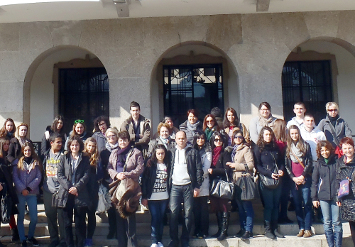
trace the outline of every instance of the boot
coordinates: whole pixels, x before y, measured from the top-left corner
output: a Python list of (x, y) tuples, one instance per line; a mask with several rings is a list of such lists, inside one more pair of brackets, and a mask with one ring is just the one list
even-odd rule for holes
[(279, 238), (285, 238), (285, 236), (278, 231), (278, 224), (276, 220), (274, 223), (273, 221), (272, 228), (273, 232), (276, 237)]
[(18, 230), (17, 228), (13, 228), (12, 231), (12, 242), (15, 242), (20, 240)]
[(217, 240), (220, 241), (225, 240), (227, 237), (228, 226), (229, 220), (229, 216), (228, 212), (223, 212), (222, 217), (222, 228), (220, 236), (217, 237)]
[(222, 212), (216, 212), (217, 221), (218, 227), (218, 229), (217, 233), (211, 236), (213, 238), (218, 238), (216, 237), (220, 236), (222, 227)]
[[(334, 245), (332, 246), (337, 247), (341, 247), (342, 245), (342, 241), (343, 233), (342, 231), (340, 232), (334, 232)], [(329, 245), (329, 242), (328, 243)]]
[(275, 238), (276, 240), (276, 237), (272, 231), (271, 227), (271, 223), (268, 221), (264, 221), (265, 235), (266, 237), (274, 240)]

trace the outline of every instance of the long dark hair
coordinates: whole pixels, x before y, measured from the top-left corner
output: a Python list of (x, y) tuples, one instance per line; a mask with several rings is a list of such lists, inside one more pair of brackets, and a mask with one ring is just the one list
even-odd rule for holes
[(206, 123), (207, 118), (211, 117), (212, 118), (214, 122), (214, 126), (212, 126), (217, 128), (217, 131), (219, 131), (219, 127), (217, 122), (215, 118), (212, 114), (207, 114), (204, 119), (203, 124), (203, 130), (204, 132), (207, 127), (207, 121)]
[(265, 142), (263, 136), (263, 135), (265, 131), (269, 131), (271, 133), (272, 137), (270, 144), (273, 149), (277, 149), (277, 147), (275, 135), (273, 131), (270, 127), (266, 126), (265, 126), (261, 129), (257, 143), (258, 148), (259, 146), (260, 151), (263, 151), (265, 147), (268, 143)]
[[(59, 115), (57, 116), (56, 116), (52, 123), (51, 128), (51, 129), (53, 132), (57, 132), (61, 134), (64, 133), (64, 117), (60, 115)], [(61, 129), (59, 131), (57, 128), (58, 121), (62, 121), (63, 123), (63, 125)]]
[(0, 137), (2, 137), (7, 136), (8, 132), (6, 129), (6, 123), (10, 121), (11, 122), (13, 123), (13, 128), (12, 132), (9, 132), (13, 134), (13, 136), (14, 136), (16, 129), (16, 127), (13, 119), (11, 118), (7, 118), (4, 123), (3, 127), (0, 130)]
[(226, 144), (226, 139), (224, 135), (219, 132), (214, 132), (211, 137), (210, 139), (210, 143), (212, 150), (213, 152), (213, 150), (216, 146), (214, 145), (214, 141), (216, 137), (219, 137), (222, 141), (222, 148), (225, 148)]
[(223, 124), (225, 128), (228, 127), (230, 127), (231, 123), (228, 121), (227, 116), (227, 115), (229, 111), (232, 112), (235, 118), (233, 123), (235, 127), (236, 126), (239, 126), (239, 118), (238, 118), (236, 110), (234, 108), (228, 107), (230, 108), (227, 108), (225, 112)]
[(304, 140), (301, 135), (300, 130), (296, 125), (291, 125), (288, 130), (287, 138), (287, 142), (286, 157), (289, 158), (290, 158), (291, 148), (292, 143), (294, 142), (291, 137), (290, 132), (290, 130), (294, 129), (298, 131), (299, 136), (298, 140), (296, 144), (296, 146), (304, 156), (306, 153), (306, 145)]
[(156, 152), (158, 149), (163, 149), (165, 153), (164, 162), (165, 165), (169, 164), (168, 163), (169, 157), (168, 159), (167, 151), (166, 147), (162, 144), (158, 144), (154, 147), (151, 158), (147, 161), (147, 167), (152, 167), (157, 165), (157, 161)]
[(110, 128), (110, 122), (108, 117), (106, 116), (101, 116), (97, 117), (94, 121), (94, 132), (100, 132), (99, 125), (100, 122), (104, 121), (106, 123), (107, 129)]

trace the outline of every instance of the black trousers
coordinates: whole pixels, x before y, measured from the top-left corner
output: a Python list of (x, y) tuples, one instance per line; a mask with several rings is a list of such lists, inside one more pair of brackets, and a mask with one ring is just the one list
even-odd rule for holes
[(131, 244), (132, 247), (137, 247), (136, 230), (136, 218), (135, 214), (132, 215), (125, 219), (120, 216), (117, 210), (116, 212), (116, 220), (117, 234), (118, 246), (121, 247), (127, 247), (128, 243), (128, 240), (130, 240)]

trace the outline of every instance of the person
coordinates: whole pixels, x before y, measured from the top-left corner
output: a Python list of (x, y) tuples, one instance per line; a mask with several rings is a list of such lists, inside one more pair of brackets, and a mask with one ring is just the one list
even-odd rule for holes
[(151, 237), (152, 243), (151, 247), (163, 247), (162, 240), (164, 224), (164, 217), (167, 207), (169, 199), (168, 186), (168, 182), (170, 170), (170, 161), (167, 155), (167, 151), (166, 147), (162, 144), (157, 144), (154, 149), (152, 153), (152, 157), (148, 161), (143, 173), (142, 180), (142, 204), (147, 207), (148, 207), (151, 215)]
[(91, 136), (96, 140), (98, 153), (105, 149), (105, 148), (107, 141), (105, 134), (108, 128), (110, 128), (110, 122), (108, 117), (106, 116), (98, 116), (94, 121), (94, 134)]
[(302, 139), (299, 128), (295, 125), (291, 125), (288, 130), (285, 164), (287, 172), (292, 181), (291, 186), (291, 192), (293, 197), (296, 215), (299, 227), (299, 232), (296, 236), (307, 238), (313, 235), (311, 230), (313, 213), (312, 209), (311, 192), (313, 160), (309, 144)]
[(190, 145), (192, 145), (195, 134), (196, 136), (197, 131), (201, 131), (202, 129), (202, 124), (198, 119), (198, 111), (194, 109), (190, 109), (187, 111), (187, 115), (188, 119), (183, 123), (179, 126), (180, 131), (184, 131), (186, 134), (187, 139), (187, 143)]
[(322, 140), (326, 140), (326, 138), (323, 132), (317, 128), (315, 128), (315, 122), (314, 117), (310, 114), (306, 113), (304, 119), (304, 123), (303, 127), (300, 128), (300, 132), (303, 139), (305, 141), (310, 145), (312, 156), (313, 161), (315, 162), (317, 161), (317, 157), (316, 148), (318, 142)]
[[(175, 127), (172, 119), (170, 116), (165, 116), (163, 120), (162, 119), (161, 123), (165, 123), (169, 125), (170, 135), (170, 139), (175, 140), (175, 136), (176, 134), (179, 130), (179, 129)], [(154, 134), (152, 139), (155, 139), (159, 137), (159, 131)]]
[(193, 204), (193, 196), (198, 196), (202, 182), (202, 170), (201, 159), (197, 150), (187, 145), (187, 137), (185, 131), (180, 131), (176, 133), (176, 147), (172, 150), (171, 161), (171, 167), (169, 180), (170, 196), (169, 207), (171, 212), (170, 223), (170, 236), (171, 240), (168, 247), (177, 247), (179, 243), (178, 234), (178, 219), (181, 212), (181, 201), (184, 205), (184, 221), (182, 225), (181, 246), (185, 247), (189, 246), (189, 236), (191, 228)]
[(208, 142), (210, 141), (212, 134), (216, 131), (220, 131), (220, 129), (217, 122), (215, 118), (212, 114), (207, 114), (204, 119), (203, 124), (203, 129), (202, 129), (206, 136)]
[(17, 127), (16, 136), (17, 137), (13, 137), (10, 141), (10, 144), (8, 153), (7, 158), (8, 162), (13, 165), (17, 165), (19, 159), (21, 155), (21, 150), (24, 146), (28, 142), (32, 144), (31, 140), (27, 138), (28, 129), (28, 125), (24, 123), (22, 123)]
[[(108, 129), (107, 130), (105, 134), (105, 135), (107, 139), (107, 142), (104, 150), (101, 151), (99, 157), (99, 164), (100, 162), (102, 168), (103, 174), (102, 184), (108, 189), (109, 189), (109, 185), (112, 181), (112, 180), (108, 172), (108, 168), (109, 158), (111, 154), (114, 150), (118, 149), (118, 132), (117, 128), (113, 127), (112, 127)], [(117, 230), (116, 225), (116, 214), (114, 206), (112, 205), (107, 211), (108, 216), (109, 228), (109, 232), (107, 236), (107, 239), (111, 239), (115, 238)]]
[[(155, 139), (150, 140), (149, 144), (147, 157), (151, 157), (152, 153), (152, 152), (157, 144), (163, 144), (169, 153), (170, 153), (170, 150), (174, 147), (175, 143), (174, 139), (171, 139), (170, 134), (171, 128), (170, 130), (170, 125), (166, 123), (159, 123), (157, 130), (159, 134), (159, 136)], [(167, 153), (166, 155), (168, 156), (171, 155)]]
[(60, 184), (60, 188), (55, 198), (57, 207), (63, 207), (63, 219), (65, 227), (65, 233), (66, 243), (68, 247), (74, 246), (74, 241), (72, 228), (73, 218), (73, 210), (74, 212), (74, 216), (76, 240), (76, 246), (80, 247), (84, 246), (86, 231), (86, 225), (85, 218), (87, 209), (91, 201), (87, 185), (89, 181), (90, 164), (89, 157), (83, 154), (84, 145), (82, 140), (79, 135), (73, 135), (68, 138), (67, 147), (68, 152), (60, 158), (60, 162), (58, 167), (57, 174), (58, 180)]
[(202, 169), (203, 173), (203, 180), (202, 184), (200, 188), (200, 192), (198, 196), (194, 198), (194, 203), (193, 210), (195, 226), (193, 236), (198, 237), (196, 238), (204, 239), (208, 237), (209, 229), (209, 213), (208, 209), (209, 189), (209, 175), (208, 170), (211, 166), (212, 158), (212, 153), (211, 148), (204, 132), (199, 131), (194, 138), (193, 147), (198, 151), (201, 158)]
[(9, 118), (7, 118), (4, 123), (3, 127), (0, 130), (0, 137), (6, 137), (10, 139), (12, 139), (14, 136), (16, 128), (15, 124), (13, 119)]
[(327, 141), (320, 141), (317, 145), (317, 153), (318, 159), (314, 166), (312, 177), (311, 195), (314, 208), (322, 207), (321, 208), (324, 220), (323, 226), (328, 245), (330, 247), (342, 247), (342, 233), (343, 233), (340, 215), (340, 207), (336, 205), (337, 198), (336, 169), (337, 157), (334, 151), (334, 149), (331, 143)]
[(233, 142), (233, 133), (234, 131), (239, 129), (242, 130), (244, 137), (245, 140), (248, 144), (250, 141), (250, 137), (249, 132), (244, 124), (240, 122), (236, 112), (233, 108), (227, 108), (224, 119), (224, 129), (225, 133), (227, 133), (229, 138), (228, 139), (228, 146), (231, 146)]
[[(228, 152), (225, 152), (225, 139), (224, 135), (219, 132), (214, 132), (211, 138), (210, 142), (212, 150), (212, 161), (211, 166), (208, 170), (210, 182), (214, 181), (213, 180), (218, 178), (227, 181), (230, 177), (232, 171), (226, 164), (231, 161), (231, 157)], [(225, 198), (213, 197), (211, 195), (210, 200), (211, 208), (211, 212), (216, 213), (218, 225), (218, 230), (216, 234), (212, 235), (212, 237), (216, 237), (219, 241), (226, 239), (228, 230), (229, 218), (229, 200)]]
[(138, 102), (132, 101), (130, 104), (130, 112), (131, 116), (122, 123), (120, 130), (121, 131), (125, 130), (128, 131), (130, 137), (129, 141), (133, 143), (134, 143), (135, 147), (141, 151), (144, 157), (148, 156), (147, 155), (148, 148), (148, 144), (150, 140), (151, 132), (151, 121), (140, 114), (140, 106)]
[(70, 138), (76, 135), (80, 137), (83, 143), (89, 136), (88, 134), (87, 134), (85, 122), (86, 121), (78, 119), (76, 120), (75, 120), (73, 125), (72, 132), (71, 130), (68, 137), (67, 137), (64, 149), (67, 151), (68, 146), (68, 142)]
[[(119, 148), (112, 151), (111, 155), (110, 155), (107, 169), (110, 176), (112, 180), (122, 180), (126, 178), (130, 178), (137, 182), (144, 169), (144, 163), (142, 153), (136, 148), (130, 147), (130, 135), (127, 130), (123, 130), (118, 133), (118, 144)], [(130, 240), (132, 246), (137, 246), (136, 231), (136, 219), (135, 214), (123, 219), (116, 209), (116, 221), (117, 231), (116, 233), (118, 242), (118, 246), (127, 247), (128, 239)]]
[(259, 134), (261, 130), (264, 126), (268, 126), (272, 129), (274, 125), (276, 118), (272, 116), (271, 111), (271, 107), (269, 103), (267, 102), (263, 102), (261, 103), (260, 103), (258, 108), (259, 112), (259, 116), (254, 118), (250, 121), (250, 125), (249, 128), (251, 140), (256, 144), (258, 142), (259, 138)]
[(344, 155), (338, 159), (336, 166), (336, 179), (337, 191), (339, 188), (340, 182), (347, 179), (352, 179), (349, 182), (349, 194), (341, 198), (342, 199), (337, 198), (337, 203), (336, 201), (337, 206), (341, 207), (341, 217), (344, 221), (348, 221), (349, 223), (353, 244), (355, 245), (355, 213), (354, 209), (355, 201), (355, 186), (354, 182), (355, 176), (354, 169), (355, 171), (354, 148), (354, 142), (352, 138), (348, 137), (344, 137), (340, 142), (341, 148)]
[[(259, 139), (257, 144), (254, 148), (254, 163), (256, 167), (257, 172), (269, 178), (277, 180), (283, 176), (284, 172), (284, 162), (283, 157), (279, 154), (279, 150), (275, 138), (274, 133), (270, 127), (265, 126), (260, 130)], [(271, 239), (281, 238), (285, 237), (278, 231), (278, 222), (279, 202), (281, 194), (282, 189), (281, 180), (276, 188), (272, 189), (268, 188), (260, 181), (260, 191), (264, 205), (264, 218), (265, 236)]]
[(296, 125), (300, 130), (302, 126), (303, 128), (303, 121), (305, 116), (306, 110), (305, 104), (302, 102), (296, 102), (294, 105), (293, 112), (295, 113), (295, 117), (294, 117), (289, 121), (287, 123), (287, 128), (288, 128), (292, 125)]
[[(63, 217), (63, 212), (62, 208), (57, 208), (52, 205), (52, 198), (54, 194), (58, 192), (60, 185), (58, 179), (58, 168), (60, 161), (61, 156), (63, 156), (62, 148), (63, 142), (63, 137), (57, 132), (52, 132), (50, 135), (49, 140), (51, 148), (44, 153), (43, 164), (44, 171), (43, 175), (44, 179), (43, 184), (43, 199), (47, 221), (50, 238), (50, 247), (55, 247), (60, 244), (61, 246), (65, 246), (65, 231)], [(58, 229), (58, 224), (59, 226), (59, 232)]]
[(87, 155), (90, 159), (90, 164), (89, 181), (87, 185), (91, 203), (88, 205), (87, 212), (88, 220), (87, 227), (87, 231), (85, 243), (85, 246), (91, 247), (94, 244), (92, 239), (95, 231), (96, 225), (96, 211), (98, 204), (98, 199), (99, 181), (101, 177), (102, 170), (100, 166), (99, 160), (99, 156), (96, 139), (94, 137), (90, 137), (85, 140), (83, 154)]
[(222, 110), (218, 107), (214, 107), (213, 109), (212, 107), (210, 114), (214, 116), (218, 125), (220, 129), (223, 129), (223, 114)]
[[(26, 142), (22, 148), (21, 155), (16, 166), (14, 166), (13, 171), (13, 181), (16, 189), (19, 202), (18, 207), (19, 215), (18, 213), (17, 223), (20, 239), (23, 247), (27, 247), (27, 240), (34, 246), (39, 246), (38, 241), (34, 237), (37, 221), (37, 196), (39, 193), (39, 185), (41, 181), (42, 176), (41, 174), (40, 161), (37, 155), (34, 150), (32, 143)], [(29, 212), (30, 217), (30, 221), (28, 233), (28, 237), (25, 236), (24, 220), (25, 212), (25, 205), (27, 204)]]
[(46, 129), (46, 130), (42, 139), (41, 146), (41, 158), (51, 147), (49, 138), (51, 133), (56, 132), (60, 134), (65, 141), (67, 137), (67, 136), (65, 132), (64, 131), (64, 118), (61, 116), (59, 115), (55, 117), (51, 126), (47, 126)]
[[(233, 182), (236, 183), (239, 178), (243, 176), (243, 172), (246, 172), (246, 176), (250, 176), (253, 177), (254, 169), (254, 161), (253, 154), (247, 142), (245, 141), (242, 130), (239, 129), (233, 132), (233, 147), (230, 153), (231, 157), (231, 162), (226, 163), (233, 171)], [(253, 231), (254, 211), (251, 201), (242, 200), (239, 195), (236, 199), (238, 205), (240, 226), (240, 231), (236, 235), (236, 237), (240, 237), (244, 240), (250, 239), (253, 235)]]
[(339, 116), (339, 107), (337, 103), (333, 102), (328, 102), (326, 105), (327, 116), (319, 122), (318, 126), (316, 127), (320, 130), (323, 131), (325, 135), (327, 140), (332, 144), (334, 148), (337, 148), (337, 152), (339, 151), (340, 147), (339, 148), (340, 141), (342, 138), (347, 137), (352, 137), (352, 132), (348, 125), (348, 124), (344, 119)]

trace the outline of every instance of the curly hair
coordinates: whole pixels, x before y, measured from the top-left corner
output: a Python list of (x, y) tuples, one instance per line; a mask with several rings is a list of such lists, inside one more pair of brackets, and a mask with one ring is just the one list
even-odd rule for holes
[(330, 151), (330, 155), (333, 155), (335, 152), (335, 150), (331, 143), (328, 141), (319, 141), (317, 144), (316, 151), (318, 159), (322, 157), (321, 152), (322, 147), (324, 147)]
[(238, 118), (236, 110), (234, 108), (228, 107), (230, 108), (227, 108), (225, 112), (223, 124), (225, 128), (228, 127), (230, 127), (231, 124), (227, 118), (228, 112), (234, 113), (233, 114), (235, 118), (233, 123), (231, 123), (235, 126), (239, 126), (239, 118)]
[(276, 148), (277, 148), (276, 139), (273, 131), (270, 127), (266, 126), (265, 126), (261, 129), (257, 143), (258, 148), (259, 146), (260, 151), (263, 151), (265, 147), (266, 143), (263, 136), (265, 131), (269, 131), (270, 132), (272, 136), (271, 141), (270, 143), (273, 149)]

